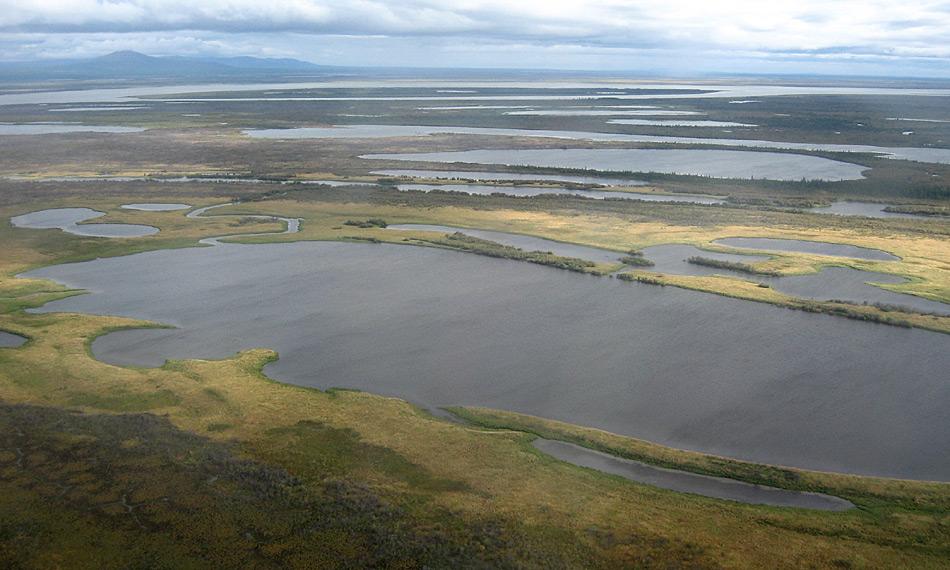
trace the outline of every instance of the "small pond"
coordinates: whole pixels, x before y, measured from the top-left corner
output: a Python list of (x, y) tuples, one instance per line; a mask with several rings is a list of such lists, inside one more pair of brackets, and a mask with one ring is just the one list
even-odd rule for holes
[(14, 348), (23, 345), (28, 339), (22, 336), (5, 331), (0, 330), (0, 348)]
[(537, 438), (533, 443), (535, 448), (556, 458), (566, 462), (623, 477), (633, 481), (671, 490), (744, 503), (834, 511), (842, 511), (855, 507), (850, 501), (824, 494), (794, 491), (747, 483), (727, 478), (715, 477), (659, 467), (619, 457), (565, 442)]
[(106, 213), (86, 208), (57, 208), (28, 213), (11, 218), (11, 223), (16, 227), (36, 229), (59, 229), (72, 234), (89, 237), (121, 238), (146, 236), (158, 233), (159, 229), (152, 226), (115, 223), (83, 224), (82, 222), (104, 216)]

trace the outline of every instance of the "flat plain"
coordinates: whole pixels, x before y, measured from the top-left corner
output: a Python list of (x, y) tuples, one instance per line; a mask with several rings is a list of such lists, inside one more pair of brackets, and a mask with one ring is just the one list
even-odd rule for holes
[[(471, 83), (472, 95), (436, 93), (445, 86), (376, 83), (370, 86), (331, 86), (176, 92), (122, 99), (122, 113), (101, 110), (117, 103), (83, 95), (46, 104), (0, 98), (0, 122), (25, 125), (67, 119), (80, 125), (133, 128), (0, 136), (0, 330), (28, 340), (0, 350), (0, 562), (16, 566), (271, 567), (418, 567), (945, 567), (950, 554), (950, 472), (940, 458), (950, 426), (941, 411), (950, 400), (945, 380), (950, 315), (917, 304), (950, 305), (950, 165), (855, 151), (730, 147), (730, 139), (936, 150), (950, 148), (950, 95), (867, 94), (756, 96), (757, 104), (730, 104), (740, 96), (665, 99), (657, 88), (634, 100), (595, 94), (604, 88)], [(667, 367), (643, 351), (625, 362), (621, 345), (588, 342), (593, 338), (663, 338), (671, 321), (584, 301), (590, 294), (666, 306), (718, 371), (689, 386), (695, 400), (717, 400), (747, 377), (750, 360), (767, 367), (766, 342), (716, 348), (722, 322), (775, 321), (796, 335), (841, 330), (842, 346), (824, 345), (823, 366), (862, 369), (863, 384), (842, 383), (835, 368), (784, 373), (762, 396), (779, 409), (794, 408), (804, 387), (835, 402), (862, 401), (905, 372), (902, 396), (920, 402), (913, 434), (895, 419), (864, 441), (824, 421), (843, 412), (820, 398), (805, 403), (800, 421), (829, 428), (808, 435), (875, 451), (874, 437), (934, 450), (932, 461), (895, 455), (887, 469), (846, 459), (820, 471), (790, 447), (780, 461), (713, 437), (743, 401), (725, 399), (716, 416), (668, 401), (669, 414), (693, 428), (667, 434), (630, 411), (609, 427), (544, 401), (578, 396), (565, 390), (532, 393), (532, 405), (488, 406), (465, 390), (430, 400), (405, 388), (409, 364), (434, 357), (401, 320), (424, 319), (454, 293), (443, 285), (431, 299), (420, 293), (446, 267), (473, 268), (457, 294), (504, 284), (519, 293), (477, 306), (482, 317), (518, 334), (537, 378), (567, 376), (593, 399), (572, 405), (597, 410), (608, 383), (634, 402), (650, 386), (684, 387), (685, 379), (668, 372), (638, 384), (637, 372), (686, 364), (687, 351), (666, 350)], [(632, 160), (609, 170), (497, 163), (449, 163), (360, 157), (477, 151), (492, 155), (565, 150), (727, 150), (739, 159), (776, 153), (846, 164), (861, 175), (846, 180), (726, 178), (651, 171)], [(390, 330), (373, 349), (388, 374), (361, 362), (298, 361), (267, 343), (247, 343), (225, 319), (201, 323), (229, 342), (216, 345), (188, 337), (187, 314), (156, 320), (158, 299), (216, 294), (228, 316), (255, 315), (254, 299), (294, 290), (310, 309), (259, 326), (263, 340), (306, 319), (322, 343), (353, 347)], [(844, 499), (856, 507), (838, 512), (749, 504), (664, 489), (555, 459), (531, 444), (541, 436), (652, 465)], [(453, 132), (361, 138), (254, 138), (247, 129), (328, 128), (339, 124), (517, 129), (725, 139), (718, 145)], [(444, 336), (477, 357), (439, 373), (491, 384), (484, 402), (518, 401), (529, 377), (491, 364), (512, 339), (461, 317), (444, 325)], [(147, 274), (188, 255), (219, 256), (260, 247), (309, 249), (314, 254), (254, 259), (255, 267), (228, 266), (237, 276), (277, 263), (295, 288), (207, 276), (201, 288)], [(503, 319), (524, 306), (586, 317), (602, 331), (570, 337), (589, 363), (573, 368), (546, 350), (551, 344)], [(104, 213), (88, 223), (149, 226), (159, 231), (142, 237), (97, 237), (13, 225), (10, 218), (55, 208), (87, 208)], [(829, 271), (864, 271), (889, 278), (869, 285), (907, 302), (863, 302), (842, 284), (840, 298), (820, 299), (783, 292), (782, 282)], [(108, 265), (133, 268), (162, 288), (133, 311), (95, 296), (108, 287), (132, 287), (120, 272), (95, 287), (78, 287), (56, 273)], [(750, 261), (691, 272), (668, 272), (650, 248), (689, 245), (708, 258)], [(608, 113), (643, 104), (720, 126), (619, 124)], [(844, 255), (737, 245), (726, 238), (799, 240), (863, 248)], [(794, 422), (757, 410), (751, 421), (766, 442), (800, 440)], [(465, 234), (466, 229), (552, 240), (571, 252), (535, 251)], [(907, 217), (838, 215), (821, 209), (851, 200), (909, 213)], [(356, 298), (346, 314), (335, 313), (308, 292), (318, 283)], [(717, 204), (608, 198), (611, 191), (706, 196)], [(859, 350), (887, 338), (907, 350), (876, 354), (865, 370)], [(196, 217), (190, 209), (124, 208), (130, 204), (224, 205)], [(407, 300), (385, 290), (391, 282), (418, 289), (409, 310), (387, 310)], [(577, 194), (510, 196), (503, 189), (568, 187)], [(517, 300), (541, 281), (559, 306)], [(176, 337), (188, 339), (188, 357), (166, 353), (157, 336)], [(99, 351), (130, 338), (121, 366)], [(319, 355), (315, 339), (302, 335), (286, 346)], [(468, 170), (514, 174), (510, 180), (458, 176)], [(459, 232), (389, 228), (401, 224), (447, 226)], [(893, 117), (926, 117), (912, 131)], [(452, 181), (424, 175), (424, 170), (453, 170)], [(714, 351), (729, 350), (732, 375)], [(409, 192), (397, 185), (450, 185)], [(231, 283), (245, 283), (242, 295), (228, 297)], [(588, 183), (586, 176), (610, 179), (611, 187)], [(584, 247), (609, 253), (584, 260)], [(373, 174), (381, 170), (412, 170), (406, 175)], [(480, 193), (458, 192), (465, 185), (480, 185)], [(558, 283), (577, 294), (557, 296)], [(851, 257), (869, 249), (889, 254)], [(146, 352), (157, 362), (133, 361)]]

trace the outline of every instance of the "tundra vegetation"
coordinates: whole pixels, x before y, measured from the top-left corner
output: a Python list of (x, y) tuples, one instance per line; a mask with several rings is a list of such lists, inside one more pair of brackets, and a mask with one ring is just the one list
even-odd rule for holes
[[(893, 307), (799, 300), (748, 280), (726, 276), (667, 275), (651, 271), (641, 248), (678, 242), (726, 254), (735, 251), (711, 242), (733, 236), (805, 239), (883, 249), (901, 258), (892, 262), (779, 252), (754, 266), (757, 273), (796, 275), (836, 265), (903, 276), (907, 281), (884, 288), (950, 303), (950, 226), (942, 215), (924, 219), (841, 217), (791, 210), (844, 198), (894, 201), (913, 213), (945, 211), (950, 167), (838, 153), (814, 153), (870, 166), (866, 179), (839, 183), (743, 181), (629, 172), (653, 185), (636, 191), (685, 192), (729, 196), (722, 206), (563, 197), (526, 198), (398, 191), (385, 185), (337, 188), (284, 182), (332, 178), (376, 182), (371, 170), (432, 166), (359, 160), (359, 154), (474, 148), (467, 137), (447, 135), (397, 140), (328, 140), (318, 145), (244, 137), (240, 128), (334, 124), (342, 114), (388, 113), (405, 124), (420, 120), (416, 102), (352, 102), (326, 104), (193, 103), (128, 112), (122, 122), (152, 129), (143, 133), (0, 137), (0, 176), (0, 200), (0, 219), (51, 207), (84, 206), (108, 213), (97, 222), (147, 224), (161, 233), (136, 239), (101, 239), (0, 225), (0, 328), (30, 339), (18, 348), (0, 348), (0, 567), (346, 567), (942, 568), (950, 557), (950, 485), (819, 472), (750, 463), (662, 446), (607, 432), (499, 410), (457, 408), (450, 411), (465, 422), (448, 422), (401, 400), (348, 390), (319, 391), (273, 382), (261, 370), (278, 355), (258, 347), (222, 360), (175, 360), (153, 369), (116, 367), (93, 359), (89, 343), (107, 331), (163, 324), (99, 315), (26, 312), (55, 299), (84, 293), (55, 283), (16, 277), (32, 267), (196, 245), (203, 238), (232, 234), (226, 241), (260, 243), (306, 240), (350, 240), (452, 249), (592, 274), (612, 274), (625, 281), (693, 289), (801, 310), (950, 333), (950, 318)], [(540, 435), (651, 464), (849, 499), (857, 509), (827, 512), (748, 505), (672, 492), (557, 461), (530, 446)], [(739, 106), (711, 99), (688, 103), (711, 119), (753, 122), (788, 140), (836, 141), (825, 131), (860, 132), (868, 144), (901, 144), (885, 119), (892, 110), (875, 99), (859, 113), (847, 98), (792, 97)], [(387, 224), (434, 224), (511, 232), (617, 251), (615, 266), (521, 250), (463, 234), (385, 230)], [(551, 128), (564, 118), (506, 117), (475, 110), (441, 121), (476, 126)], [(207, 217), (187, 218), (184, 212), (139, 212), (119, 208), (131, 202), (184, 202), (198, 207), (237, 201)], [(145, 176), (206, 178), (198, 181), (43, 181), (55, 177)], [(49, 121), (45, 108), (26, 106), (13, 112), (0, 109), (0, 122)], [(249, 215), (301, 218), (301, 232), (281, 235), (283, 224)], [(570, 128), (624, 132), (624, 128), (572, 118)], [(945, 135), (938, 125), (923, 125), (920, 144), (935, 144)], [(519, 148), (559, 148), (565, 141), (518, 139)], [(512, 148), (506, 137), (480, 137), (477, 148)], [(511, 172), (581, 173), (569, 170), (504, 167)], [(930, 113), (946, 112), (938, 101), (921, 101)], [(571, 142), (576, 147), (636, 146)], [(182, 113), (202, 115), (182, 123)], [(674, 128), (661, 134), (692, 134)]]
[(699, 256), (692, 256), (687, 259), (688, 263), (714, 268), (744, 273), (753, 275), (776, 276), (780, 276), (781, 272), (758, 269), (753, 265), (740, 262), (729, 261)]

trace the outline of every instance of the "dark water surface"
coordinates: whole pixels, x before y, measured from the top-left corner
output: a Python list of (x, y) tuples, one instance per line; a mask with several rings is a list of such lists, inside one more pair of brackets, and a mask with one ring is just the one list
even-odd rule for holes
[(620, 476), (635, 481), (671, 490), (744, 503), (835, 511), (842, 511), (855, 507), (850, 501), (824, 494), (794, 491), (753, 484), (726, 478), (715, 477), (668, 469), (618, 457), (565, 442), (537, 438), (533, 443), (535, 448), (560, 460)]
[(166, 358), (220, 358), (249, 347), (274, 347), (282, 357), (265, 371), (280, 381), (321, 388), (342, 386), (402, 397), (424, 406), (477, 405), (513, 410), (600, 428), (665, 444), (758, 461), (820, 469), (928, 479), (950, 480), (950, 415), (946, 414), (950, 390), (944, 374), (950, 367), (950, 336), (793, 311), (701, 293), (591, 277), (525, 263), (411, 246), (303, 242), (287, 244), (233, 245), (152, 252), (45, 268), (28, 273), (90, 290), (91, 294), (49, 303), (42, 311), (75, 311), (132, 316), (177, 325), (180, 329), (124, 331), (101, 337), (92, 347), (97, 357), (116, 364), (159, 365)]

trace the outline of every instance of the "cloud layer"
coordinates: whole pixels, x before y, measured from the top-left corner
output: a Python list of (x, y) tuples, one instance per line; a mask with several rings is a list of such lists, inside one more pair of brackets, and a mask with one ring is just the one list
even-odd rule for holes
[[(566, 62), (586, 61), (615, 68), (627, 57), (639, 62), (653, 57), (668, 64), (684, 58), (700, 61), (770, 61), (778, 65), (827, 63), (875, 66), (900, 65), (933, 66), (950, 64), (950, 1), (930, 0), (896, 3), (891, 0), (801, 0), (796, 1), (704, 0), (305, 0), (44, 0), (40, 2), (0, 0), (0, 37), (6, 57), (86, 54), (113, 43), (159, 47), (161, 37), (188, 38), (183, 51), (218, 52), (233, 49), (245, 53), (293, 55), (316, 61), (328, 49), (350, 49), (359, 45), (391, 44), (398, 54), (409, 55), (414, 41), (454, 57), (464, 66), (471, 56), (481, 65), (480, 51), (509, 53), (504, 62), (530, 61), (567, 53)], [(166, 45), (163, 53), (182, 51)]]

